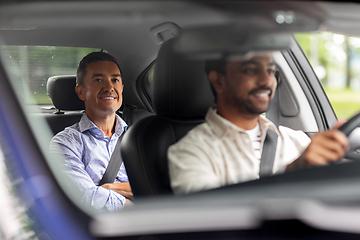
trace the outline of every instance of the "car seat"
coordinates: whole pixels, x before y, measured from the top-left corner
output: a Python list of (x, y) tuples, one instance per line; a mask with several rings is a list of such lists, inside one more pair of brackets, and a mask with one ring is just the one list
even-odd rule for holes
[(47, 82), (47, 92), (53, 103), (57, 111), (52, 114), (46, 114), (45, 117), (48, 123), (54, 134), (54, 135), (61, 131), (66, 127), (78, 122), (83, 114), (83, 110), (85, 110), (84, 102), (79, 99), (75, 91), (76, 80), (75, 76), (70, 75), (68, 76), (54, 76), (49, 78)]
[(204, 122), (206, 113), (209, 107), (214, 104), (214, 99), (204, 68), (204, 61), (186, 59), (186, 57), (174, 52), (172, 48), (175, 39), (171, 39), (164, 43), (159, 51), (155, 67), (153, 87), (153, 107), (156, 115), (144, 118), (134, 124), (127, 132), (122, 140), (121, 149), (122, 156), (127, 172), (134, 196), (136, 197), (153, 196), (168, 194), (172, 194), (168, 171), (167, 154), (167, 150), (169, 146), (175, 143), (181, 138), (190, 130), (199, 124)]

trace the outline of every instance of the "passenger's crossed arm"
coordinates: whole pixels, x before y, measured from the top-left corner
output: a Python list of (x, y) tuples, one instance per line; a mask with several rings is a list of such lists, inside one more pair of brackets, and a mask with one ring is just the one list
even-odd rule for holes
[(126, 198), (128, 200), (133, 200), (133, 196), (131, 188), (129, 182), (126, 182), (122, 183), (107, 183), (100, 186), (109, 190), (112, 190), (120, 194)]

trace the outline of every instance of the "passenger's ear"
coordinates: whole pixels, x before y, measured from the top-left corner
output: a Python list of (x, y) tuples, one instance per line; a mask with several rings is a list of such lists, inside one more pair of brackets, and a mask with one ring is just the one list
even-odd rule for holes
[(124, 84), (122, 82), (121, 93), (122, 93), (124, 88)]
[(223, 81), (224, 76), (216, 71), (212, 70), (214, 71), (209, 72), (208, 77), (209, 80), (217, 94), (222, 92), (223, 90), (224, 85)]
[(82, 86), (78, 85), (76, 85), (75, 88), (75, 90), (80, 100), (85, 101), (85, 97), (83, 93), (83, 89)]

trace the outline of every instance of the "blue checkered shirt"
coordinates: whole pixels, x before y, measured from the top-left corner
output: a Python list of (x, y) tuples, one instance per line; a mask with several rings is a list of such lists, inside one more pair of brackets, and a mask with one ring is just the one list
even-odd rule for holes
[[(98, 211), (106, 210), (113, 211), (123, 208), (126, 200), (125, 197), (113, 191), (98, 186), (107, 167), (119, 137), (126, 130), (127, 125), (120, 117), (116, 115), (116, 119), (115, 132), (111, 138), (104, 136), (104, 133), (84, 114), (79, 122), (71, 126), (66, 128), (53, 137), (50, 144), (50, 152), (62, 155), (65, 161), (65, 171), (82, 195), (81, 200), (82, 204), (85, 204), (94, 208)], [(114, 182), (129, 182), (123, 162)]]

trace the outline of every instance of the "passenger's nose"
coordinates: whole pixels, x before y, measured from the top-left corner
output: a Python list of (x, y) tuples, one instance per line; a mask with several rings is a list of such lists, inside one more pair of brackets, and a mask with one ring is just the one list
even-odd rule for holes
[(107, 80), (103, 81), (103, 90), (107, 91), (111, 91), (115, 89), (114, 88), (112, 81), (109, 79), (105, 79)]

